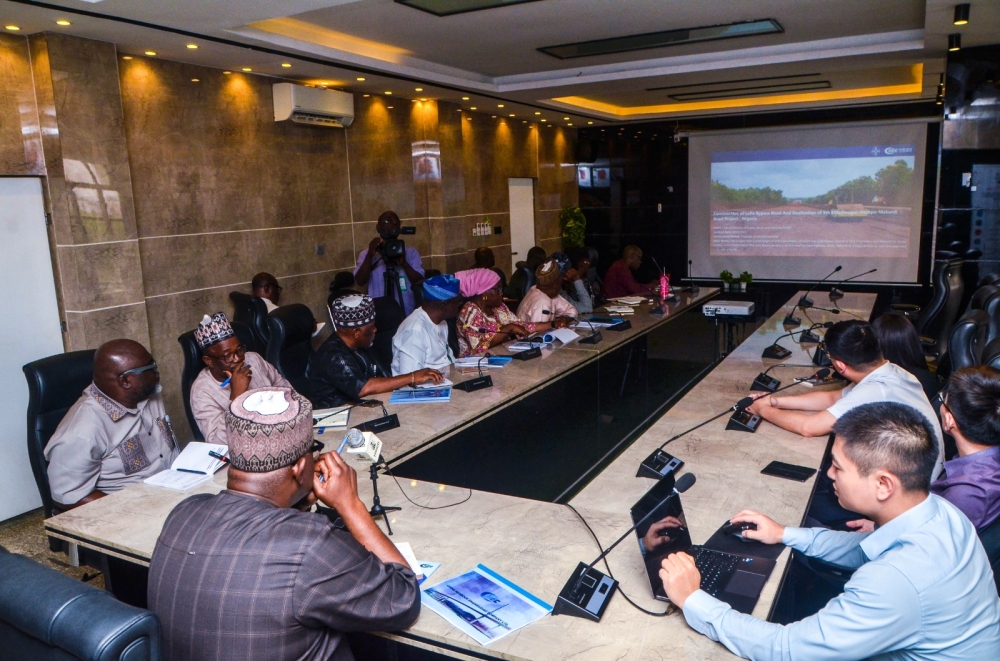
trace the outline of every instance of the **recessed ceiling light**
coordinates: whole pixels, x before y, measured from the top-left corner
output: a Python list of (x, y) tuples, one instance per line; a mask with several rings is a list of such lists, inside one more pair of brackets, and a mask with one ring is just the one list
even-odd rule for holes
[(363, 97), (365, 98), (369, 98), (370, 96), (370, 94), (364, 94)]
[(593, 121), (588, 121), (588, 125), (592, 125), (593, 123)]
[(243, 66), (242, 71), (247, 72), (252, 72), (252, 68), (248, 67), (244, 67)]
[(564, 117), (563, 120), (565, 121), (567, 121), (571, 118), (569, 117)]
[(544, 118), (539, 121), (543, 122), (547, 122), (547, 119), (544, 119)]
[(225, 75), (229, 75), (233, 72), (226, 70), (228, 71), (223, 71), (224, 76)]
[(65, 19), (60, 19), (56, 21), (57, 25), (64, 26), (70, 26), (71, 22)]
[(364, 77), (358, 77), (355, 79), (359, 82), (363, 82), (367, 79)]
[(495, 119), (498, 117), (495, 115), (493, 115), (490, 117)]
[(473, 111), (477, 110), (477, 107), (470, 107), (470, 110), (474, 110)]
[(503, 108), (504, 106), (504, 104), (498, 104), (497, 107), (499, 108)]
[(387, 109), (393, 109), (393, 106), (387, 106)]
[(190, 82), (200, 82), (200, 79), (196, 78), (194, 78), (190, 80), (192, 81)]
[(573, 123), (568, 123), (567, 126), (573, 126)]
[(516, 114), (512, 113), (508, 116), (513, 117), (515, 117), (515, 115)]
[(145, 51), (145, 55), (150, 56), (155, 56), (158, 54), (154, 51)]
[(527, 122), (527, 120), (521, 120), (523, 121), (521, 122), (526, 124)]
[(423, 91), (423, 89), (422, 87), (418, 87), (414, 89), (416, 90), (415, 91), (419, 92)]
[(462, 100), (466, 101), (470, 99), (470, 97), (464, 96), (463, 95)]
[(386, 95), (391, 95), (394, 93), (391, 91), (387, 91), (383, 93)]
[(122, 57), (123, 60), (131, 60), (133, 59), (132, 56), (129, 56), (127, 55)]
[(282, 63), (281, 66), (283, 68), (291, 68), (291, 63), (284, 62), (286, 63)]
[(198, 49), (198, 45), (193, 43), (190, 43), (185, 46), (189, 49), (195, 50), (193, 49)]
[(460, 108), (458, 109), (456, 109), (456, 111), (461, 113), (462, 111), (462, 109)]
[(541, 115), (541, 112), (539, 111), (537, 111), (533, 114), (537, 115)]
[(16, 25), (5, 25), (5, 29), (12, 31), (19, 31), (20, 27)]
[(420, 101), (422, 102), (426, 102), (427, 100), (427, 98), (421, 98)]

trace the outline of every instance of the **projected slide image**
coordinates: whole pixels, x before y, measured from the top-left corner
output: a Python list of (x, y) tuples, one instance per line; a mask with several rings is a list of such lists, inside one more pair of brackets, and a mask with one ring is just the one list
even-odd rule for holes
[(868, 145), (862, 146), (729, 152), (716, 152), (711, 154), (711, 256), (763, 256), (812, 257), (863, 256), (869, 258), (905, 258), (909, 253), (912, 227), (920, 209), (913, 209), (911, 200), (919, 199), (919, 185), (914, 172), (915, 145)]

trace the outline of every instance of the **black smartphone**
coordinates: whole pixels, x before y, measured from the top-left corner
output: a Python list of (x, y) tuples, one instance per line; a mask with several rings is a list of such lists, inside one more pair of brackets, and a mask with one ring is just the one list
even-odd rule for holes
[(801, 482), (805, 481), (811, 477), (817, 472), (816, 469), (786, 463), (777, 461), (773, 461), (760, 471), (763, 474)]

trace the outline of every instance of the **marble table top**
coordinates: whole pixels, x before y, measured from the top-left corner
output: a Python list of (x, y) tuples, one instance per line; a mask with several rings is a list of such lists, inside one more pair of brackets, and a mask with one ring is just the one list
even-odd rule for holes
[[(383, 475), (378, 482), (383, 504), (404, 507), (390, 515), (395, 541), (411, 543), (418, 559), (443, 563), (431, 584), (464, 572), (482, 563), (551, 604), (577, 563), (595, 558), (600, 550), (575, 514), (567, 506)], [(753, 507), (793, 526), (802, 520), (815, 478), (799, 483), (760, 475), (759, 470), (773, 459), (819, 468), (827, 439), (805, 439), (763, 422), (756, 434), (724, 430), (726, 416), (669, 445), (668, 451), (686, 461), (681, 472), (694, 472), (699, 480), (682, 498), (694, 543), (704, 542), (726, 519), (743, 507)], [(508, 660), (617, 659), (734, 659), (724, 647), (691, 630), (678, 613), (658, 618), (637, 612), (619, 595), (613, 597), (600, 624), (566, 616), (549, 616), (486, 647), (480, 646), (426, 608), (407, 632), (383, 635), (433, 649), (436, 643)], [(728, 408), (748, 392), (755, 374), (778, 361), (760, 359), (761, 350), (786, 331), (780, 324), (791, 304), (780, 310), (721, 363), (573, 499), (572, 503), (605, 545), (630, 527), (629, 508), (653, 483), (634, 475), (640, 461), (668, 437)], [(195, 492), (215, 492), (225, 487), (225, 470), (192, 492), (180, 494), (139, 484), (46, 521), (48, 532), (137, 562), (150, 556), (164, 518), (174, 505)], [(607, 559), (624, 592), (645, 609), (663, 612), (665, 604), (652, 599), (642, 563), (633, 543), (626, 539)], [(815, 372), (803, 348), (786, 338), (781, 343), (794, 352), (784, 363), (806, 365), (772, 370), (783, 383)], [(784, 551), (753, 614), (767, 617), (790, 553)], [(867, 317), (874, 302), (874, 294), (848, 294), (839, 304), (846, 312)], [(366, 468), (358, 462), (360, 497), (370, 503), (372, 491)], [(523, 364), (544, 372), (544, 358)], [(827, 321), (829, 313), (809, 311), (815, 321)], [(634, 332), (642, 332), (639, 313), (633, 321)], [(558, 350), (547, 360), (563, 360)], [(429, 431), (444, 426), (427, 423)]]

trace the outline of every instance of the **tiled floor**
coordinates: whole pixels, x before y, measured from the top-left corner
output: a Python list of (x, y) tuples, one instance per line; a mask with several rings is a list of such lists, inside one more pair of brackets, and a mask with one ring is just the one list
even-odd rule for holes
[(73, 567), (68, 564), (66, 555), (50, 551), (43, 526), (43, 511), (38, 509), (0, 523), (0, 545), (12, 552), (24, 555), (44, 565), (62, 572), (76, 579), (82, 579), (86, 576), (91, 585), (103, 589), (103, 579), (96, 570), (88, 567)]

